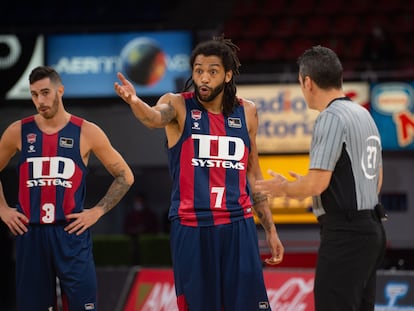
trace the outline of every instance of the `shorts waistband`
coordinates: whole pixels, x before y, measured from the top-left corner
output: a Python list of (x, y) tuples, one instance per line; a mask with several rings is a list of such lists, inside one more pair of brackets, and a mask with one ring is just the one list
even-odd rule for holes
[(59, 221), (52, 223), (48, 224), (40, 223), (30, 223), (29, 226), (37, 227), (52, 226), (65, 226), (69, 224), (71, 222), (63, 221)]

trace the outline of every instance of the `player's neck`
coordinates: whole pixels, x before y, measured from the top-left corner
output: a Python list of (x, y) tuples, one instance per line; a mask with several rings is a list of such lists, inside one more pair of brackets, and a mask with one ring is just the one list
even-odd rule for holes
[(67, 111), (63, 110), (58, 112), (51, 118), (45, 118), (39, 115), (38, 115), (36, 119), (35, 119), (38, 126), (42, 131), (43, 132), (49, 134), (53, 134), (61, 130), (69, 121), (71, 116)]
[(202, 101), (199, 99), (200, 104), (209, 112), (215, 114), (221, 114), (223, 111), (223, 105), (222, 100), (223, 102), (223, 96), (216, 96), (213, 100), (206, 102), (208, 101)]

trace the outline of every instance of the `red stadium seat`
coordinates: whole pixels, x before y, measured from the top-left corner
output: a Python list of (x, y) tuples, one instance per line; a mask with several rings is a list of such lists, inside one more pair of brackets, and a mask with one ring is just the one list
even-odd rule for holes
[(356, 15), (366, 14), (370, 12), (372, 12), (373, 8), (375, 5), (375, 1), (373, 0), (347, 0), (345, 5), (342, 10), (343, 14), (347, 14)]
[(365, 41), (364, 37), (362, 36), (357, 36), (359, 35), (352, 37), (348, 40), (347, 41), (343, 51), (343, 58), (350, 61), (360, 61)]
[(345, 0), (334, 0), (336, 1), (330, 0), (319, 0), (317, 5), (315, 9), (315, 13), (317, 14), (326, 15), (333, 15), (342, 14), (342, 10), (345, 5)]
[(360, 33), (362, 25), (359, 17), (360, 16), (347, 14), (348, 15), (338, 15), (332, 18), (332, 24), (329, 30), (329, 34), (333, 36), (346, 36), (353, 35), (357, 33)]
[(316, 2), (315, 0), (293, 0), (289, 1), (289, 6), (287, 10), (289, 15), (294, 16), (306, 16), (304, 15), (310, 16), (314, 12), (316, 7), (317, 7)]
[(363, 17), (364, 28), (360, 30), (366, 30), (363, 32), (367, 34), (371, 33), (375, 26), (376, 27), (380, 27), (383, 29), (388, 31), (391, 26), (390, 27), (391, 24), (389, 16), (384, 14), (376, 13), (370, 13)]
[(224, 23), (222, 31), (223, 32), (225, 36), (230, 38), (235, 39), (243, 35), (245, 26), (244, 24), (244, 20), (240, 18), (232, 18)]
[(238, 17), (247, 18), (251, 16), (260, 12), (260, 8), (257, 1), (249, 0), (236, 0), (234, 6), (233, 16)]
[(408, 12), (404, 12), (402, 13), (394, 14), (390, 19), (390, 25), (389, 30), (391, 34), (409, 34), (414, 32), (414, 14)]
[(410, 34), (398, 34), (400, 35), (395, 35), (393, 38), (394, 43), (395, 43), (397, 58), (402, 59), (411, 59), (412, 62), (414, 44), (411, 43), (412, 39)]
[(248, 61), (254, 61), (256, 56), (257, 50), (257, 43), (255, 40), (247, 39), (243, 39), (239, 41), (233, 41), (240, 49), (238, 53), (239, 58), (242, 63)]
[(263, 6), (262, 7), (260, 11), (260, 14), (264, 16), (273, 17), (273, 18), (280, 15), (283, 15), (284, 13), (285, 8), (286, 4), (284, 0), (264, 0)]
[(317, 15), (313, 15), (308, 17), (304, 18), (303, 22), (303, 26), (299, 28), (300, 30), (300, 35), (312, 37), (316, 37), (325, 36), (328, 32), (331, 27), (329, 19), (327, 16)]
[(313, 46), (319, 44), (309, 38), (298, 37), (293, 39), (289, 42), (288, 47), (286, 50), (285, 57), (287, 60), (296, 61), (296, 60), (299, 56), (303, 54), (304, 51), (312, 47)]
[(245, 31), (244, 31), (243, 35), (248, 38), (258, 39), (266, 36), (269, 35), (270, 31), (272, 28), (272, 21), (270, 18), (262, 16), (256, 16), (256, 17), (248, 19)]
[(297, 35), (298, 30), (300, 25), (299, 24), (298, 19), (288, 16), (286, 17), (282, 17), (276, 20), (272, 32), (271, 30), (272, 35), (277, 37), (284, 38), (291, 38), (292, 36)]
[(377, 12), (380, 13), (384, 13), (388, 15), (393, 14), (402, 10), (404, 10), (405, 4), (405, 2), (410, 2), (412, 1), (392, 0), (376, 0), (374, 5), (372, 6), (372, 10)]
[(258, 50), (256, 54), (256, 59), (260, 61), (274, 61), (276, 62), (284, 60), (286, 51), (285, 41), (282, 39), (274, 38), (270, 38), (266, 40), (265, 40), (262, 45), (258, 48)]
[(344, 48), (345, 50), (344, 41), (342, 39), (335, 37), (328, 36), (321, 40), (321, 45), (325, 46), (331, 49), (338, 55), (340, 59), (342, 59), (344, 55)]

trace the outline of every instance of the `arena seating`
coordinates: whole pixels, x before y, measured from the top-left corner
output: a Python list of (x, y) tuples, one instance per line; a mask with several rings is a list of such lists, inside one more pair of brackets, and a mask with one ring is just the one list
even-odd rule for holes
[[(401, 0), (352, 0), (348, 1), (314, 0), (296, 0), (292, 1), (284, 0), (233, 0), (233, 11), (223, 23), (222, 32), (229, 37), (237, 44), (242, 43), (242, 47), (240, 55), (241, 63), (249, 64), (252, 71), (255, 67), (251, 63), (256, 63), (259, 71), (265, 67), (259, 64), (265, 62), (279, 63), (294, 62), (303, 50), (308, 47), (319, 44), (325, 45), (336, 51), (343, 61), (345, 69), (353, 70), (367, 67), (383, 69), (384, 64), (393, 68), (400, 68), (410, 64), (414, 55), (410, 37), (414, 30), (414, 5), (410, 3), (405, 3)], [(371, 57), (369, 53), (377, 52), (382, 49), (380, 40), (372, 39), (379, 31), (384, 37), (383, 41), (387, 51), (382, 58)], [(243, 52), (247, 45), (246, 40), (255, 41), (256, 51), (253, 56), (251, 50)], [(362, 64), (369, 63), (369, 67)], [(280, 49), (285, 49), (284, 54)]]
[[(258, 73), (264, 69), (277, 70), (279, 63), (284, 71), (287, 64), (294, 63), (303, 48), (319, 44), (328, 45), (340, 55), (346, 69), (370, 67), (375, 69), (375, 66), (385, 62), (395, 68), (411, 67), (414, 51), (411, 37), (414, 32), (414, 1), (392, 0), (234, 0), (225, 1), (210, 0), (207, 9), (204, 3), (185, 0), (153, 0), (149, 2), (128, 0), (123, 1), (121, 6), (115, 1), (100, 2), (94, 0), (86, 3), (76, 0), (70, 2), (62, 10), (52, 0), (46, 0), (40, 4), (26, 3), (23, 7), (17, 2), (8, 1), (2, 7), (4, 12), (0, 24), (4, 33), (35, 32), (44, 33), (78, 31), (82, 32), (101, 31), (155, 30), (188, 29), (194, 32), (195, 43), (212, 33), (216, 34), (223, 33), (241, 47), (240, 56), (244, 69)], [(386, 45), (395, 51), (388, 58), (376, 59), (369, 59), (367, 45), (375, 28), (381, 29), (389, 38)], [(369, 67), (357, 63), (362, 62), (370, 63)]]

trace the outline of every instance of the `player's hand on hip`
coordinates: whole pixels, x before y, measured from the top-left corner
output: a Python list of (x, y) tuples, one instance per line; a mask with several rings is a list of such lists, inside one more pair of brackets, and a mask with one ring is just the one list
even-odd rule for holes
[(96, 208), (91, 208), (89, 209), (85, 209), (79, 213), (74, 213), (66, 215), (67, 220), (72, 221), (64, 229), (69, 233), (76, 233), (76, 235), (80, 235), (97, 222), (102, 215)]
[(22, 235), (28, 231), (27, 226), (28, 222), (29, 224), (29, 219), (22, 213), (18, 212), (16, 208), (4, 207), (5, 208), (0, 208), (0, 217), (2, 220), (8, 227), (12, 234), (16, 236), (18, 235)]

